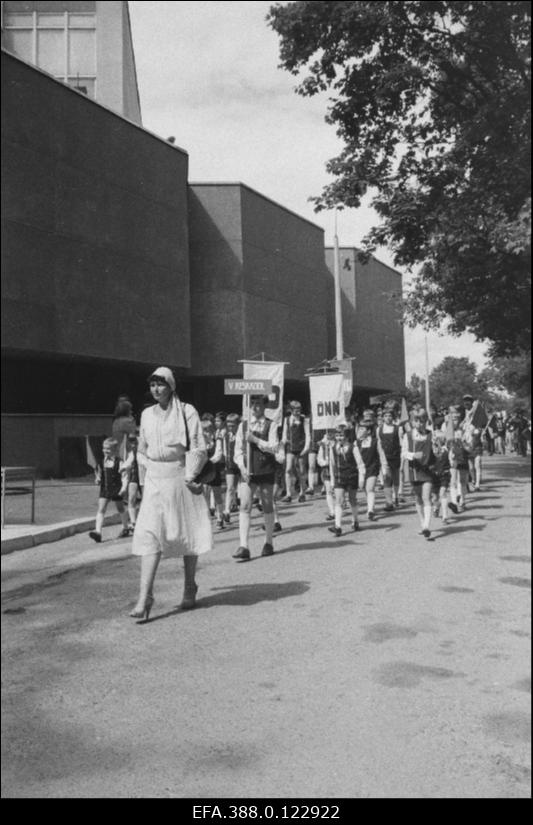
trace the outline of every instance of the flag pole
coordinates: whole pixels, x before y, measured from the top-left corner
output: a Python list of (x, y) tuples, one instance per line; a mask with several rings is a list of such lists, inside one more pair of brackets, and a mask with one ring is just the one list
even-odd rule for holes
[(247, 444), (247, 473), (249, 479), (251, 470), (251, 444), (249, 440), (248, 441), (251, 431), (251, 394), (246, 395), (247, 400), (248, 416), (248, 421)]
[(335, 316), (336, 338), (336, 356), (337, 360), (342, 360), (344, 356), (343, 333), (342, 310), (342, 299), (340, 277), (340, 259), (338, 233), (338, 212), (335, 208), (334, 218), (335, 216), (334, 253), (334, 277), (335, 299)]
[(429, 377), (429, 355), (428, 338), (426, 333), (425, 338), (425, 392), (426, 410), (428, 415), (431, 421), (430, 408), (430, 400)]

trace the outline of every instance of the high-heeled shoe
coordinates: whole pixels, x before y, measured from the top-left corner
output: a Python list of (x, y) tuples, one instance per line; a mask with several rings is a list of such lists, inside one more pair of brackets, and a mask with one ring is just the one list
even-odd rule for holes
[(188, 610), (193, 609), (196, 605), (196, 595), (199, 587), (195, 584), (193, 587), (187, 588), (184, 592), (183, 598), (181, 603), (179, 606), (181, 610)]
[(153, 596), (148, 596), (145, 603), (144, 608), (140, 609), (134, 609), (130, 612), (129, 616), (133, 618), (138, 619), (145, 621), (149, 621), (149, 616), (153, 606), (155, 600)]

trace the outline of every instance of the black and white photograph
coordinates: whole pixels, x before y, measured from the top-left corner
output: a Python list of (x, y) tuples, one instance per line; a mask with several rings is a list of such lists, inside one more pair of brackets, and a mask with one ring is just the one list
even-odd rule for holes
[(70, 0), (1, 1), (2, 89), (2, 461), (1, 465), (2, 799), (167, 800), (180, 820), (307, 820), (351, 822), (362, 799), (531, 799), (531, 2), (190, 0)]

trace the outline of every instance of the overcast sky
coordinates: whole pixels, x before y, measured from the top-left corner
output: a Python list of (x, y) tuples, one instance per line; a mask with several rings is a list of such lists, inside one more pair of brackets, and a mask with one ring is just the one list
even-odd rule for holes
[[(329, 180), (325, 170), (326, 161), (340, 153), (342, 146), (333, 128), (324, 122), (328, 95), (306, 99), (294, 93), (297, 79), (279, 68), (279, 39), (264, 19), (272, 3), (259, 0), (219, 0), (168, 2), (130, 0), (129, 4), (144, 127), (164, 138), (174, 135), (177, 145), (189, 152), (190, 181), (242, 182), (325, 229), (326, 245), (333, 244), (334, 222), (333, 213), (315, 213), (309, 197), (319, 195)], [(446, 356), (466, 356), (483, 366), (485, 347), (469, 336), (458, 338), (429, 334), (430, 370)], [(358, 245), (377, 217), (367, 203), (359, 209), (339, 212), (338, 233), (341, 246)], [(405, 329), (406, 375), (425, 373), (424, 331)], [(383, 248), (376, 257), (393, 266), (391, 254)]]

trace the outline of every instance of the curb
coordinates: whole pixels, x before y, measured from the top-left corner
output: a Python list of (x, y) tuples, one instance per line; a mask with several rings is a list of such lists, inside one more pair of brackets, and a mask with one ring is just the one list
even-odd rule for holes
[[(87, 532), (94, 527), (94, 517), (89, 518), (77, 519), (41, 528), (36, 528), (36, 532), (29, 533), (1, 540), (1, 555), (5, 555), (16, 551), (30, 548), (46, 543), (55, 542), (79, 533)], [(109, 515), (104, 518), (104, 526), (122, 523), (118, 513)]]

